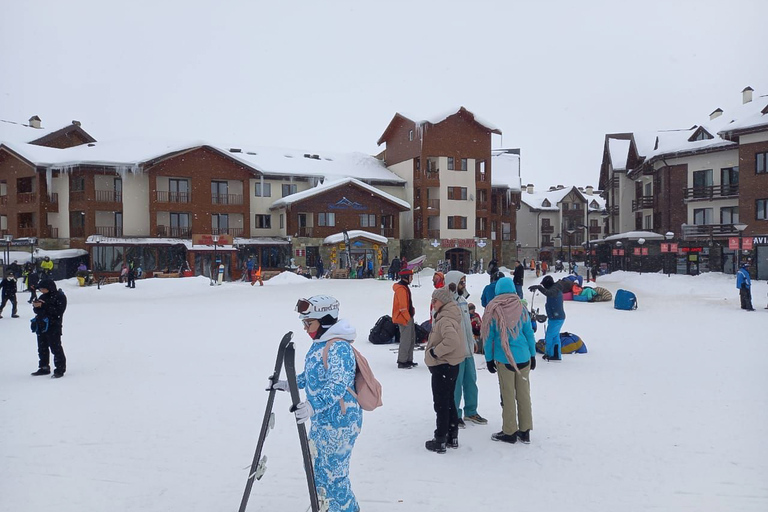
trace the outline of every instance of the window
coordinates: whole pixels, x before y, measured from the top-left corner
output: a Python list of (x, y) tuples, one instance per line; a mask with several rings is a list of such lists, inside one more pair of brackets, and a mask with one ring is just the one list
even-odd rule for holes
[(486, 165), (485, 161), (481, 161), (478, 163), (479, 181), (484, 182), (486, 181)]
[(326, 226), (331, 227), (335, 226), (335, 213), (320, 212), (318, 215), (318, 226)]
[(598, 220), (596, 219), (590, 219), (590, 227), (594, 227), (594, 228), (598, 227)]
[(418, 157), (414, 159), (415, 170), (418, 171), (420, 170), (420, 157)]
[(447, 218), (448, 222), (448, 229), (467, 229), (467, 217), (455, 216), (450, 216)]
[(228, 187), (228, 182), (224, 181), (212, 181), (211, 184), (212, 204), (229, 204)]
[(376, 220), (376, 215), (372, 214), (360, 214), (360, 227), (369, 227), (373, 228), (377, 227)]
[(739, 223), (739, 218), (738, 207), (725, 207), (720, 209), (720, 224), (735, 224)]
[(698, 141), (711, 139), (714, 137), (708, 133), (704, 129), (700, 129), (693, 138), (693, 141)]
[(467, 187), (448, 187), (448, 200), (467, 200)]
[(706, 170), (693, 171), (693, 187), (698, 188), (708, 187), (713, 185), (713, 169), (708, 169)]
[(562, 210), (564, 211), (568, 211), (569, 209), (569, 203), (564, 203), (566, 202), (562, 203)]
[(580, 210), (581, 208), (581, 203), (572, 203), (572, 210)]
[(702, 208), (700, 209), (694, 209), (694, 225), (707, 225), (713, 223), (713, 208)]
[(549, 234), (545, 234), (543, 235), (542, 236), (542, 246), (547, 246), (551, 245), (551, 239)]
[(650, 197), (651, 195), (652, 197), (652, 183), (646, 183), (644, 186), (644, 196)]
[(413, 141), (414, 135), (414, 134), (413, 130), (409, 130), (409, 141)]
[(255, 220), (254, 227), (257, 229), (271, 229), (271, 215), (263, 214), (255, 214)]
[(511, 223), (503, 222), (502, 223), (502, 240), (505, 241), (510, 241), (511, 239)]
[(255, 197), (271, 197), (271, 183), (259, 183), (261, 182), (255, 184)]
[(541, 227), (543, 228), (548, 227), (546, 228), (550, 227), (550, 219), (546, 218), (543, 218), (541, 222)]
[(73, 192), (85, 191), (85, 178), (81, 176), (72, 176), (70, 190)]
[(169, 179), (169, 202), (189, 202), (189, 182), (185, 179)]
[(723, 195), (734, 195), (738, 193), (739, 175), (739, 166), (724, 168), (721, 169), (721, 178), (722, 190)]
[(282, 197), (286, 197), (297, 192), (297, 185), (295, 184), (283, 184), (282, 187)]
[(461, 170), (463, 171), (467, 171), (468, 169), (468, 159), (466, 158), (461, 158)]
[(190, 233), (190, 217), (188, 213), (178, 213), (170, 212), (170, 231), (169, 236), (175, 237), (188, 236)]
[(768, 152), (761, 153), (756, 153), (756, 173), (760, 174), (768, 172)]
[(756, 202), (756, 220), (768, 220), (768, 199), (758, 199)]
[(211, 214), (212, 222), (212, 234), (218, 234), (227, 233), (228, 229), (228, 214)]
[(282, 229), (284, 228), (284, 214), (280, 214), (279, 217), (279, 228)]
[(653, 229), (652, 216), (653, 215), (645, 215), (644, 218), (643, 225), (643, 229), (649, 230)]
[(452, 157), (448, 157), (447, 160), (448, 160), (447, 167), (448, 170), (454, 170), (455, 168), (454, 158)]

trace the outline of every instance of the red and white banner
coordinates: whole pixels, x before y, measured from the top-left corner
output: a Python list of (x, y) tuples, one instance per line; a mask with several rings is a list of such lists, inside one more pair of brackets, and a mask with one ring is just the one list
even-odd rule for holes
[(642, 248), (642, 255), (648, 255), (649, 253), (649, 249), (647, 248)]
[(742, 241), (742, 249), (745, 250), (752, 250), (753, 248), (753, 238), (749, 237), (747, 238), (743, 238)]
[(678, 253), (678, 243), (671, 243), (670, 246), (670, 252)]
[(736, 237), (729, 237), (728, 240), (728, 248), (731, 250), (738, 250), (739, 248), (739, 239)]
[(633, 254), (637, 256), (641, 255), (641, 249), (638, 247), (637, 247), (633, 249)]
[(669, 252), (669, 244), (667, 243), (661, 243), (660, 246), (661, 253), (665, 253)]

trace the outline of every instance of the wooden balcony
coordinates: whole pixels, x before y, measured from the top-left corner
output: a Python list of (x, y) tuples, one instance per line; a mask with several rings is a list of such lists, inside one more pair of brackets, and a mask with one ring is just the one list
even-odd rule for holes
[(162, 203), (189, 203), (191, 199), (190, 193), (186, 192), (178, 192), (160, 191), (156, 191), (156, 198), (157, 202)]
[(95, 190), (95, 197), (96, 201), (101, 202), (122, 203), (122, 192), (118, 191), (110, 190)]
[(394, 238), (394, 228), (381, 228), (380, 233), (381, 235), (386, 237), (389, 238)]
[(643, 209), (650, 209), (654, 208), (655, 202), (655, 196), (642, 196), (632, 201), (632, 212), (637, 211)]
[(192, 231), (191, 227), (184, 227), (170, 226), (158, 225), (156, 228), (156, 232), (158, 237), (178, 238), (191, 238)]
[(108, 237), (123, 237), (123, 230), (122, 226), (96, 226), (95, 229), (96, 234)]
[(36, 203), (37, 199), (37, 194), (34, 192), (27, 193), (21, 193), (17, 194), (16, 199), (17, 204), (32, 204)]
[(21, 227), (16, 230), (17, 233), (16, 238), (24, 238), (37, 237), (38, 235), (36, 227), (31, 227), (27, 226), (25, 227)]
[(739, 194), (739, 185), (719, 185), (717, 186), (693, 187), (684, 189), (684, 193), (683, 196), (685, 201), (698, 200), (706, 200), (737, 197)]
[(682, 231), (683, 239), (708, 238), (718, 238), (738, 236), (738, 232), (733, 224), (708, 224), (706, 225), (682, 225)]
[(298, 229), (297, 236), (300, 237), (310, 237), (310, 239), (313, 235), (313, 227), (308, 227), (304, 226), (306, 227), (299, 227)]
[(211, 194), (211, 200), (212, 204), (219, 205), (243, 205), (243, 198), (242, 194)]

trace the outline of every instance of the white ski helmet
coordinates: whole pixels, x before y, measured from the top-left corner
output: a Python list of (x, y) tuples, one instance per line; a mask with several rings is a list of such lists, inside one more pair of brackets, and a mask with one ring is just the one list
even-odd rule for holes
[(305, 299), (301, 299), (297, 302), (295, 310), (298, 312), (301, 320), (312, 319), (316, 319), (320, 320), (327, 316), (333, 317), (334, 323), (338, 318), (340, 304), (334, 297), (326, 295), (317, 295)]

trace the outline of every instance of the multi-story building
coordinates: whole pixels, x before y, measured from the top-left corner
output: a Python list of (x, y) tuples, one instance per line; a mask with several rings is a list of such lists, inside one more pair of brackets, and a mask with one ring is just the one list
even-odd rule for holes
[(603, 233), (604, 201), (592, 186), (583, 187), (556, 185), (543, 192), (536, 192), (533, 184), (528, 184), (521, 194), (521, 207), (517, 214), (517, 232), (519, 237), (520, 251), (519, 258), (542, 260), (551, 263), (555, 260), (585, 260), (588, 250), (594, 252), (589, 241), (600, 239)]
[(705, 122), (683, 130), (660, 131), (651, 134), (637, 133), (606, 134), (600, 178), (600, 183), (606, 202), (608, 232), (614, 236), (633, 231), (649, 231), (661, 235), (661, 239), (650, 245), (644, 264), (659, 268), (664, 265), (664, 235), (678, 246), (675, 269), (680, 272), (693, 274), (709, 270), (734, 272), (738, 255), (739, 236), (747, 240), (745, 257), (755, 257), (758, 275), (768, 277), (768, 249), (762, 249), (768, 229), (765, 207), (768, 196), (765, 157), (768, 152), (768, 95), (753, 99), (753, 90), (749, 87), (742, 90), (742, 104), (726, 111), (719, 108), (713, 111)]
[(425, 118), (396, 113), (379, 139), (378, 144), (387, 144), (381, 156), (389, 169), (405, 181), (405, 198), (413, 207), (401, 217), (403, 253), (408, 257), (426, 254), (427, 264), (435, 266), (444, 261), (450, 262), (451, 268), (467, 271), (472, 267), (479, 268), (481, 260), (487, 262), (494, 257), (501, 264), (511, 264), (517, 254), (515, 243), (515, 220), (520, 194), (519, 167), (519, 150), (492, 150), (492, 134), (502, 134), (495, 126), (478, 118), (471, 112), (462, 107), (441, 115)]

